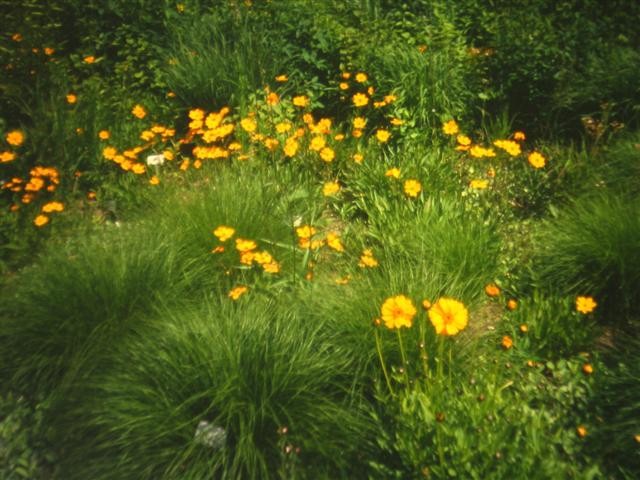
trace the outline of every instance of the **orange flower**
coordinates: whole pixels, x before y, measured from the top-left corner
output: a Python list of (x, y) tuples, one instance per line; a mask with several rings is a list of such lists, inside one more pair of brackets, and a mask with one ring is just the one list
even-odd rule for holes
[(507, 309), (511, 311), (513, 311), (517, 308), (518, 304), (518, 302), (514, 299), (509, 299), (507, 303)]
[(499, 293), (501, 292), (499, 287), (494, 283), (490, 283), (485, 286), (485, 292), (488, 296), (492, 297), (496, 297), (501, 294)]
[(402, 327), (410, 328), (412, 326), (413, 318), (417, 312), (411, 300), (403, 295), (399, 295), (387, 298), (381, 308), (381, 316), (387, 328), (392, 329), (398, 329)]
[(13, 131), (8, 132), (5, 137), (7, 143), (13, 146), (21, 146), (24, 141), (24, 135), (21, 131), (17, 130), (13, 130)]
[(592, 365), (588, 363), (585, 363), (582, 367), (583, 374), (590, 375), (592, 374), (594, 370)]
[(138, 104), (136, 104), (132, 109), (131, 111), (132, 115), (139, 119), (143, 119), (147, 114), (147, 113), (143, 106)]
[(511, 349), (513, 346), (513, 341), (511, 337), (506, 335), (504, 336), (503, 337), (501, 343), (502, 348), (506, 350)]
[(234, 288), (229, 292), (228, 297), (235, 301), (236, 300), (237, 300), (248, 291), (248, 287), (244, 286), (238, 286)]
[(442, 297), (437, 300), (434, 305), (429, 308), (428, 313), (429, 318), (435, 329), (437, 334), (448, 335), (450, 336), (455, 335), (466, 327), (468, 322), (468, 311), (462, 302), (450, 298)]
[(110, 138), (110, 132), (106, 130), (101, 130), (100, 132), (99, 130), (98, 137), (102, 140), (106, 140)]
[(49, 217), (45, 215), (39, 215), (35, 217), (34, 221), (34, 225), (37, 227), (41, 227), (45, 225), (49, 222)]
[(89, 56), (84, 57), (83, 61), (88, 64), (92, 64), (95, 63), (95, 58), (93, 55), (89, 55)]

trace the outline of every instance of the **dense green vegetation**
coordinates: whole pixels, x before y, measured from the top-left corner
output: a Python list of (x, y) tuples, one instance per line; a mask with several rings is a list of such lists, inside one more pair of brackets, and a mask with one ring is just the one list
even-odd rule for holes
[(640, 474), (640, 309), (640, 6), (633, 2), (536, 0), (521, 8), (508, 1), (374, 0), (9, 1), (1, 0), (0, 69), (0, 477), (8, 479), (409, 478), (637, 478)]

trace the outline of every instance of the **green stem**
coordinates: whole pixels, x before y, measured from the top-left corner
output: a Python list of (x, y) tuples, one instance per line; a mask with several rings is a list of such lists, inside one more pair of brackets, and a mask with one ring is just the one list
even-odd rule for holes
[(395, 395), (389, 377), (385, 364), (382, 351), (381, 343), (378, 331), (376, 327), (375, 334), (376, 346), (382, 369), (390, 394), (394, 397)]
[(426, 350), (425, 333), (424, 323), (419, 321), (420, 336), (421, 340), (420, 347), (420, 355), (424, 373), (425, 379), (429, 379), (428, 358)]
[(409, 385), (408, 364), (405, 352), (400, 328), (397, 328), (397, 334), (400, 348), (402, 363), (402, 369), (404, 373), (406, 387), (410, 386)]

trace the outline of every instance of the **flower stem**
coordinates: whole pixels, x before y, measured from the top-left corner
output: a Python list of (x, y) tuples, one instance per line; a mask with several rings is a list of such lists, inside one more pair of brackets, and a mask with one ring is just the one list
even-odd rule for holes
[(378, 330), (376, 328), (375, 333), (376, 346), (382, 369), (386, 382), (388, 389), (393, 398), (395, 395), (389, 377), (385, 364), (382, 351), (381, 342), (379, 336)]
[(406, 387), (410, 386), (409, 385), (408, 364), (404, 348), (402, 337), (400, 328), (397, 329), (398, 340), (400, 348), (402, 363), (402, 369), (404, 373)]

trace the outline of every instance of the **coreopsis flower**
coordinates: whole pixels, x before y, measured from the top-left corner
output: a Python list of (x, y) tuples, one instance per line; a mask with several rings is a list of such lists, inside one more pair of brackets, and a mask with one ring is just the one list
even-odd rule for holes
[(291, 123), (287, 121), (288, 122), (280, 122), (276, 124), (275, 129), (276, 127), (276, 132), (281, 134), (290, 131), (292, 127)]
[(285, 141), (284, 150), (283, 148), (284, 152), (287, 157), (291, 157), (295, 156), (299, 148), (299, 144), (297, 140), (295, 138), (291, 137)]
[(516, 156), (520, 155), (521, 151), (520, 144), (514, 141), (510, 140), (495, 140), (493, 143), (495, 146), (502, 149), (512, 156)]
[(581, 426), (576, 427), (576, 433), (580, 438), (584, 438), (588, 433), (587, 429), (583, 425), (579, 425)]
[(518, 304), (517, 300), (513, 299), (509, 299), (507, 303), (507, 309), (511, 311), (513, 311), (517, 309)]
[(333, 181), (331, 182), (326, 182), (323, 186), (323, 195), (326, 196), (332, 196), (339, 192), (340, 190), (340, 186), (338, 182)]
[(62, 212), (64, 209), (64, 204), (60, 202), (54, 201), (47, 203), (43, 205), (41, 210), (43, 214), (44, 213)]
[(110, 137), (110, 132), (106, 130), (100, 130), (98, 134), (99, 139), (104, 140), (108, 140)]
[(401, 177), (400, 176), (401, 172), (399, 168), (395, 167), (389, 169), (385, 172), (385, 176), (397, 179)]
[(510, 336), (506, 335), (502, 337), (501, 345), (503, 349), (508, 350), (512, 348), (513, 346), (513, 340)]
[(332, 249), (339, 252), (344, 252), (345, 250), (340, 237), (337, 232), (328, 232), (326, 239), (327, 246)]
[(362, 107), (366, 106), (369, 102), (369, 97), (366, 95), (362, 93), (355, 93), (352, 98), (353, 104), (357, 107)]
[(363, 83), (367, 81), (368, 80), (368, 76), (364, 73), (360, 72), (356, 74), (355, 77), (356, 82), (361, 83)]
[(386, 299), (381, 308), (381, 317), (384, 322), (386, 327), (390, 329), (398, 329), (404, 327), (410, 328), (417, 311), (411, 300), (407, 297), (403, 295), (397, 295)]
[(5, 137), (6, 140), (9, 145), (16, 146), (16, 147), (22, 145), (24, 141), (24, 134), (19, 130), (14, 130), (9, 132), (8, 132)]
[(420, 193), (422, 189), (421, 183), (417, 180), (413, 179), (409, 179), (404, 182), (403, 190), (406, 195), (412, 198), (416, 198)]
[(591, 375), (594, 371), (594, 369), (592, 365), (588, 363), (586, 363), (582, 365), (582, 370), (585, 375)]
[(447, 135), (454, 135), (458, 133), (459, 131), (459, 127), (456, 121), (452, 119), (444, 123), (442, 128), (444, 133)]
[(578, 296), (576, 299), (576, 310), (583, 314), (587, 314), (593, 312), (597, 306), (597, 302), (593, 298), (589, 296)]
[(526, 138), (526, 136), (524, 132), (520, 131), (516, 131), (513, 135), (514, 140), (519, 141), (524, 141)]
[(353, 127), (357, 129), (364, 129), (367, 123), (367, 119), (363, 117), (355, 117), (353, 120)]
[(314, 227), (307, 225), (302, 225), (304, 226), (297, 227), (296, 230), (296, 235), (297, 235), (299, 239), (310, 239), (316, 233), (316, 229)]
[(528, 161), (531, 166), (537, 169), (543, 168), (546, 164), (546, 160), (544, 156), (538, 152), (533, 152), (528, 155)]
[(131, 170), (133, 173), (138, 175), (143, 174), (146, 172), (146, 166), (142, 163), (134, 163), (131, 168)]
[(390, 123), (394, 126), (400, 126), (404, 124), (404, 121), (396, 117), (392, 117), (394, 118), (391, 118)]
[(471, 147), (469, 151), (470, 155), (476, 158), (495, 157), (496, 155), (494, 150), (490, 148), (485, 148), (481, 146), (477, 145), (475, 145)]
[(188, 115), (191, 120), (201, 121), (205, 118), (205, 114), (204, 110), (200, 109), (193, 109), (189, 111)]
[(428, 313), (429, 318), (437, 333), (443, 335), (455, 335), (465, 328), (468, 322), (468, 311), (463, 303), (454, 299), (445, 297), (441, 297), (429, 308)]
[(494, 283), (490, 283), (485, 286), (485, 293), (490, 297), (497, 297), (500, 293), (501, 292), (499, 287)]
[(16, 155), (14, 152), (8, 151), (2, 151), (4, 152), (0, 152), (0, 163), (7, 163), (12, 161), (16, 159)]
[(239, 299), (242, 295), (246, 294), (248, 290), (248, 287), (244, 286), (236, 286), (229, 292), (228, 297), (235, 301)]
[(49, 217), (41, 214), (41, 215), (36, 216), (33, 223), (37, 227), (41, 227), (45, 225), (49, 222)]
[(66, 100), (68, 104), (73, 104), (77, 103), (77, 95), (73, 94), (74, 93), (70, 93), (66, 95)]
[(270, 263), (266, 263), (262, 265), (263, 269), (266, 273), (274, 274), (280, 272), (280, 264), (277, 262), (272, 262)]
[(293, 105), (299, 107), (303, 108), (308, 106), (310, 102), (308, 97), (303, 95), (299, 95), (301, 96), (297, 96), (293, 97), (292, 101)]
[(91, 55), (87, 56), (86, 55), (83, 59), (84, 63), (91, 64), (95, 63), (95, 56)]
[(113, 147), (109, 146), (104, 148), (102, 153), (104, 158), (108, 160), (112, 160), (116, 157), (117, 153), (117, 150)]
[(320, 156), (324, 162), (325, 162), (329, 163), (333, 161), (335, 157), (335, 153), (334, 150), (329, 147), (324, 147), (320, 152)]
[(471, 138), (466, 135), (462, 134), (458, 134), (456, 138), (457, 144), (458, 142), (459, 147), (466, 147), (461, 149), (465, 150), (469, 148), (471, 144)]
[(482, 179), (473, 179), (475, 180), (471, 180), (470, 185), (469, 183), (470, 188), (479, 190), (486, 189), (488, 186), (488, 180)]
[(231, 227), (223, 225), (219, 225), (216, 229), (213, 230), (213, 234), (217, 237), (219, 241), (224, 242), (233, 237), (235, 233), (235, 229)]
[(142, 105), (138, 104), (136, 104), (132, 109), (131, 111), (132, 115), (139, 119), (143, 119), (147, 114), (147, 113), (145, 109)]
[(364, 156), (360, 153), (356, 153), (354, 154), (353, 154), (352, 158), (357, 164), (361, 164), (363, 162), (364, 158)]
[(349, 87), (348, 83), (344, 82), (340, 82), (342, 83), (339, 83), (339, 88), (342, 90), (347, 90)]
[(377, 140), (381, 143), (386, 143), (389, 139), (391, 135), (389, 131), (384, 129), (378, 129), (376, 132), (376, 136)]
[(288, 76), (284, 74), (283, 74), (276, 76), (275, 79), (278, 82), (283, 83), (288, 81)]
[(236, 249), (241, 253), (256, 250), (257, 246), (256, 242), (252, 240), (237, 238), (235, 244), (236, 242)]
[(358, 138), (362, 137), (363, 133), (364, 132), (360, 129), (354, 129), (351, 134), (354, 138)]
[(374, 257), (371, 249), (365, 249), (361, 255), (359, 261), (358, 265), (362, 268), (371, 268), (376, 267), (380, 264)]
[(154, 175), (149, 179), (149, 183), (154, 186), (156, 186), (160, 184), (160, 179), (155, 175)]
[(309, 144), (309, 149), (313, 151), (319, 151), (323, 149), (326, 145), (326, 141), (325, 137), (321, 135), (317, 135), (312, 138)]
[(255, 120), (251, 117), (246, 117), (239, 122), (241, 126), (247, 133), (251, 133), (255, 132), (257, 128), (257, 124)]
[(270, 92), (267, 96), (266, 99), (266, 103), (269, 105), (277, 105), (279, 102), (279, 98), (278, 94), (274, 92)]
[(525, 333), (529, 332), (528, 331), (528, 325), (523, 323), (519, 327), (520, 332)]

